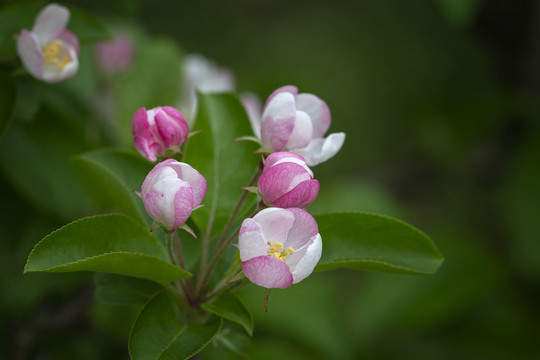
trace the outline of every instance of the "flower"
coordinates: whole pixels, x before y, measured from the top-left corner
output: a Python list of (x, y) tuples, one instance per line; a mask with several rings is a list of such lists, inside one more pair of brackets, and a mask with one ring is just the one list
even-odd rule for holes
[(229, 69), (225, 68), (219, 67), (212, 61), (199, 54), (192, 54), (186, 56), (183, 62), (182, 72), (183, 72), (182, 96), (179, 107), (186, 113), (191, 124), (196, 116), (198, 103), (196, 91), (203, 93), (219, 93), (233, 91), (235, 87), (235, 81), (233, 73)]
[(258, 189), (263, 199), (268, 205), (283, 208), (288, 208), (295, 207), (302, 208), (307, 206), (314, 201), (318, 194), (319, 188), (319, 181), (313, 179), (313, 173), (301, 156), (290, 152), (279, 152), (269, 155), (266, 159), (263, 172), (258, 181)]
[(307, 93), (298, 93), (298, 89), (294, 86), (283, 86), (272, 93), (264, 106), (261, 118), (253, 116), (254, 112), (253, 107), (257, 105), (251, 98), (243, 98), (255, 135), (261, 140), (263, 152), (274, 152), (288, 150), (302, 156), (309, 166), (315, 166), (334, 156), (341, 148), (345, 139), (345, 133), (334, 133), (323, 139), (331, 123), (331, 116), (330, 111), (326, 103), (315, 95)]
[(145, 208), (148, 214), (157, 222), (162, 225), (168, 230), (173, 230), (184, 224), (191, 214), (193, 210), (199, 206), (203, 199), (206, 193), (207, 185), (205, 178), (201, 174), (186, 163), (179, 162), (173, 159), (168, 159), (158, 164), (149, 172), (142, 185), (141, 192), (141, 196)]
[(116, 32), (114, 35), (113, 40), (108, 42), (101, 42), (97, 44), (96, 51), (96, 58), (99, 66), (103, 71), (110, 72), (114, 72), (126, 70), (131, 66), (134, 56), (134, 44), (131, 36), (123, 32)]
[(177, 109), (167, 106), (162, 107), (157, 107), (147, 111), (144, 107), (139, 109), (134, 115), (132, 121), (132, 129), (134, 136), (134, 144), (139, 153), (144, 157), (153, 162), (157, 160), (157, 156), (162, 156), (168, 151), (180, 152), (180, 147), (187, 139), (189, 130), (188, 125), (183, 115)]
[(69, 9), (56, 4), (52, 4), (45, 7), (38, 15), (33, 26), (32, 31), (22, 30), (18, 38), (17, 45), (17, 51), (22, 62), (30, 74), (43, 81), (52, 83), (62, 81), (75, 75), (78, 69), (78, 62), (79, 42), (77, 37), (71, 32), (65, 28), (68, 22), (70, 15)]
[(267, 288), (286, 288), (301, 281), (310, 275), (321, 257), (322, 247), (322, 242), (315, 219), (305, 210), (294, 208), (287, 209), (273, 208), (268, 208), (261, 211), (252, 218), (248, 218), (243, 221), (240, 231), (238, 245), (243, 272), (249, 280), (258, 285)]

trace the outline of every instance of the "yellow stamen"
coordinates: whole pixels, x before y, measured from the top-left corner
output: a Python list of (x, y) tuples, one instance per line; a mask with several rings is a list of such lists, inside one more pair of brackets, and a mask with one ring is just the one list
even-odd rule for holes
[(61, 70), (72, 60), (68, 53), (64, 51), (62, 51), (63, 41), (58, 39), (55, 39), (42, 48), (44, 58), (44, 62), (55, 65)]
[(294, 254), (295, 250), (290, 247), (286, 248), (288, 249), (283, 249), (284, 247), (282, 243), (278, 242), (266, 242), (269, 246), (268, 252), (267, 253), (268, 255), (285, 262), (288, 256)]

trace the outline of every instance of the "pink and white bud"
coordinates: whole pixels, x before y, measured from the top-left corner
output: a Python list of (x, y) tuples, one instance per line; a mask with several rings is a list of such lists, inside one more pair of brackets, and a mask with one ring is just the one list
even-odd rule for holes
[(17, 52), (22, 62), (30, 74), (36, 78), (46, 82), (52, 83), (61, 81), (69, 78), (75, 75), (78, 69), (78, 64), (79, 42), (77, 37), (70, 31), (65, 28), (69, 20), (70, 14), (69, 10), (62, 6), (55, 4), (50, 4), (43, 9), (37, 16), (33, 27), (31, 31), (24, 29), (19, 35), (17, 42)]
[(106, 72), (118, 72), (127, 70), (132, 64), (134, 56), (134, 42), (129, 34), (122, 32), (114, 33), (113, 41), (98, 43), (96, 47), (96, 57), (99, 67)]
[(139, 109), (134, 115), (132, 121), (132, 129), (134, 137), (134, 143), (135, 147), (142, 156), (153, 162), (156, 161), (158, 156), (163, 156), (167, 151), (180, 152), (180, 147), (187, 139), (189, 131), (188, 125), (183, 115), (176, 109), (168, 106), (164, 106), (147, 110), (144, 107)]
[[(323, 137), (331, 125), (331, 116), (330, 111), (326, 103), (315, 95), (307, 93), (298, 93), (298, 89), (294, 86), (284, 86), (274, 91), (267, 100), (260, 120), (250, 116), (253, 128), (260, 128), (260, 137), (264, 151), (274, 152), (287, 150), (301, 155), (309, 166), (315, 166), (327, 160), (335, 155), (343, 145), (345, 137), (345, 133), (335, 133), (323, 139)], [(260, 127), (253, 122), (260, 122)]]
[(270, 155), (266, 158), (264, 169), (258, 181), (258, 189), (265, 203), (271, 206), (282, 208), (304, 208), (313, 202), (318, 194), (319, 188), (319, 184), (318, 180), (313, 179), (313, 173), (301, 156), (290, 152), (278, 152)]
[(203, 199), (206, 193), (207, 185), (205, 178), (197, 171), (187, 164), (172, 159), (168, 159), (156, 165), (149, 173), (142, 184), (141, 195), (145, 209), (150, 216), (157, 222), (169, 230), (173, 230), (184, 224), (191, 214), (193, 210), (199, 206)]
[(321, 256), (322, 250), (322, 240), (315, 220), (307, 211), (295, 208), (286, 209), (274, 208), (266, 208), (253, 217), (245, 219), (240, 229), (238, 245), (243, 272), (249, 280), (258, 285), (267, 288), (286, 288), (303, 280), (312, 273)]

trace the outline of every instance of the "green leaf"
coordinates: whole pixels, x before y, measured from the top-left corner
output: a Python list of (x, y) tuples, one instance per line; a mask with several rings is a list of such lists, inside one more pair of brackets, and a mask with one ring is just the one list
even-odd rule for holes
[[(174, 104), (178, 101), (180, 86), (180, 64), (181, 54), (175, 43), (161, 39), (153, 39), (140, 43), (140, 48), (145, 50), (139, 52), (136, 57), (134, 67), (138, 71), (132, 71), (124, 78), (119, 79), (116, 83), (115, 93), (117, 98), (119, 125), (121, 129), (131, 129), (131, 121), (134, 114), (139, 108), (144, 107), (148, 109), (159, 106)], [(127, 130), (120, 135), (124, 135), (123, 143), (127, 144), (132, 142), (132, 135)]]
[(140, 191), (143, 180), (151, 169), (153, 165), (141, 157), (130, 153), (117, 150), (104, 149), (84, 153), (71, 159), (80, 176), (81, 181), (88, 190), (96, 202), (105, 210), (118, 210), (148, 225), (152, 222), (145, 212), (142, 201), (133, 191)]
[(203, 324), (187, 324), (186, 320), (180, 315), (187, 310), (180, 308), (181, 304), (173, 300), (168, 293), (162, 292), (153, 297), (143, 308), (136, 321), (131, 332), (129, 342), (129, 352), (132, 360), (181, 360), (190, 358), (199, 352), (210, 343), (220, 330), (222, 323), (221, 318), (214, 318)]
[(204, 310), (239, 324), (244, 328), (249, 335), (252, 335), (253, 331), (253, 318), (250, 312), (238, 297), (230, 292), (226, 292), (220, 296), (206, 303), (201, 306)]
[(117, 304), (144, 304), (150, 300), (155, 294), (163, 289), (163, 288), (154, 282), (142, 279), (101, 272), (94, 274), (94, 282), (96, 287), (94, 295), (99, 301)]
[(7, 74), (3, 72), (0, 72), (0, 135), (0, 139), (1, 139), (12, 118), (17, 96), (16, 86), (12, 78)]
[(323, 242), (323, 253), (316, 270), (323, 270), (339, 268), (346, 268), (401, 273), (432, 274), (438, 269), (444, 259), (430, 238), (415, 228), (399, 220), (379, 215), (359, 212), (345, 212), (341, 213), (328, 213), (315, 216)]
[(191, 274), (169, 263), (169, 256), (164, 246), (142, 226), (127, 216), (120, 214), (110, 214), (84, 218), (69, 224), (48, 235), (35, 246), (29, 256), (24, 272), (59, 272), (90, 271), (107, 272), (152, 280), (161, 283), (165, 283), (176, 279), (189, 278)]
[[(219, 234), (230, 215), (232, 210), (242, 194), (242, 187), (247, 186), (261, 157), (252, 153), (257, 149), (256, 144), (245, 142), (233, 141), (237, 138), (252, 132), (249, 120), (243, 107), (234, 94), (199, 94), (199, 109), (194, 130), (201, 129), (201, 133), (191, 138), (185, 151), (184, 160), (204, 175), (208, 185), (205, 203), (207, 206), (194, 212), (192, 216), (198, 225), (206, 224), (214, 216), (212, 235)], [(252, 193), (250, 199), (255, 198)], [(245, 205), (250, 204), (247, 200)]]
[(76, 176), (75, 171), (69, 160), (70, 154), (88, 151), (90, 146), (83, 136), (72, 129), (66, 127), (57, 114), (51, 111), (46, 107), (42, 107), (33, 123), (23, 123), (19, 121), (13, 121), (8, 128), (0, 144), (0, 165), (5, 177), (18, 192), (42, 210), (65, 221), (70, 221), (95, 212), (95, 206)]

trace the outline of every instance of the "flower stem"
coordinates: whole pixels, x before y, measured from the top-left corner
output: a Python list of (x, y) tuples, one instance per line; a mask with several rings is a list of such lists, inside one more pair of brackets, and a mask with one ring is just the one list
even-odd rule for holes
[[(242, 205), (249, 191), (243, 190), (242, 194), (233, 211), (231, 214), (219, 240), (215, 253), (210, 262), (208, 269), (203, 273), (203, 269), (201, 266), (201, 271), (197, 285), (197, 295), (201, 297), (203, 289), (207, 282), (212, 271), (217, 264), (218, 261), (223, 252), (236, 236), (240, 230), (240, 226), (227, 240), (227, 236)], [(248, 187), (252, 186), (256, 182), (263, 170), (263, 161), (261, 160), (257, 166), (256, 170), (247, 186)]]
[[(176, 229), (172, 231), (166, 231), (166, 236), (168, 247), (169, 252), (172, 260), (174, 264), (184, 270), (186, 270), (185, 267), (178, 236)], [(179, 284), (187, 298), (187, 301), (190, 306), (197, 306), (197, 303), (194, 291), (191, 282), (187, 279), (182, 279), (176, 283)], [(173, 239), (176, 244), (176, 252), (174, 247)]]

